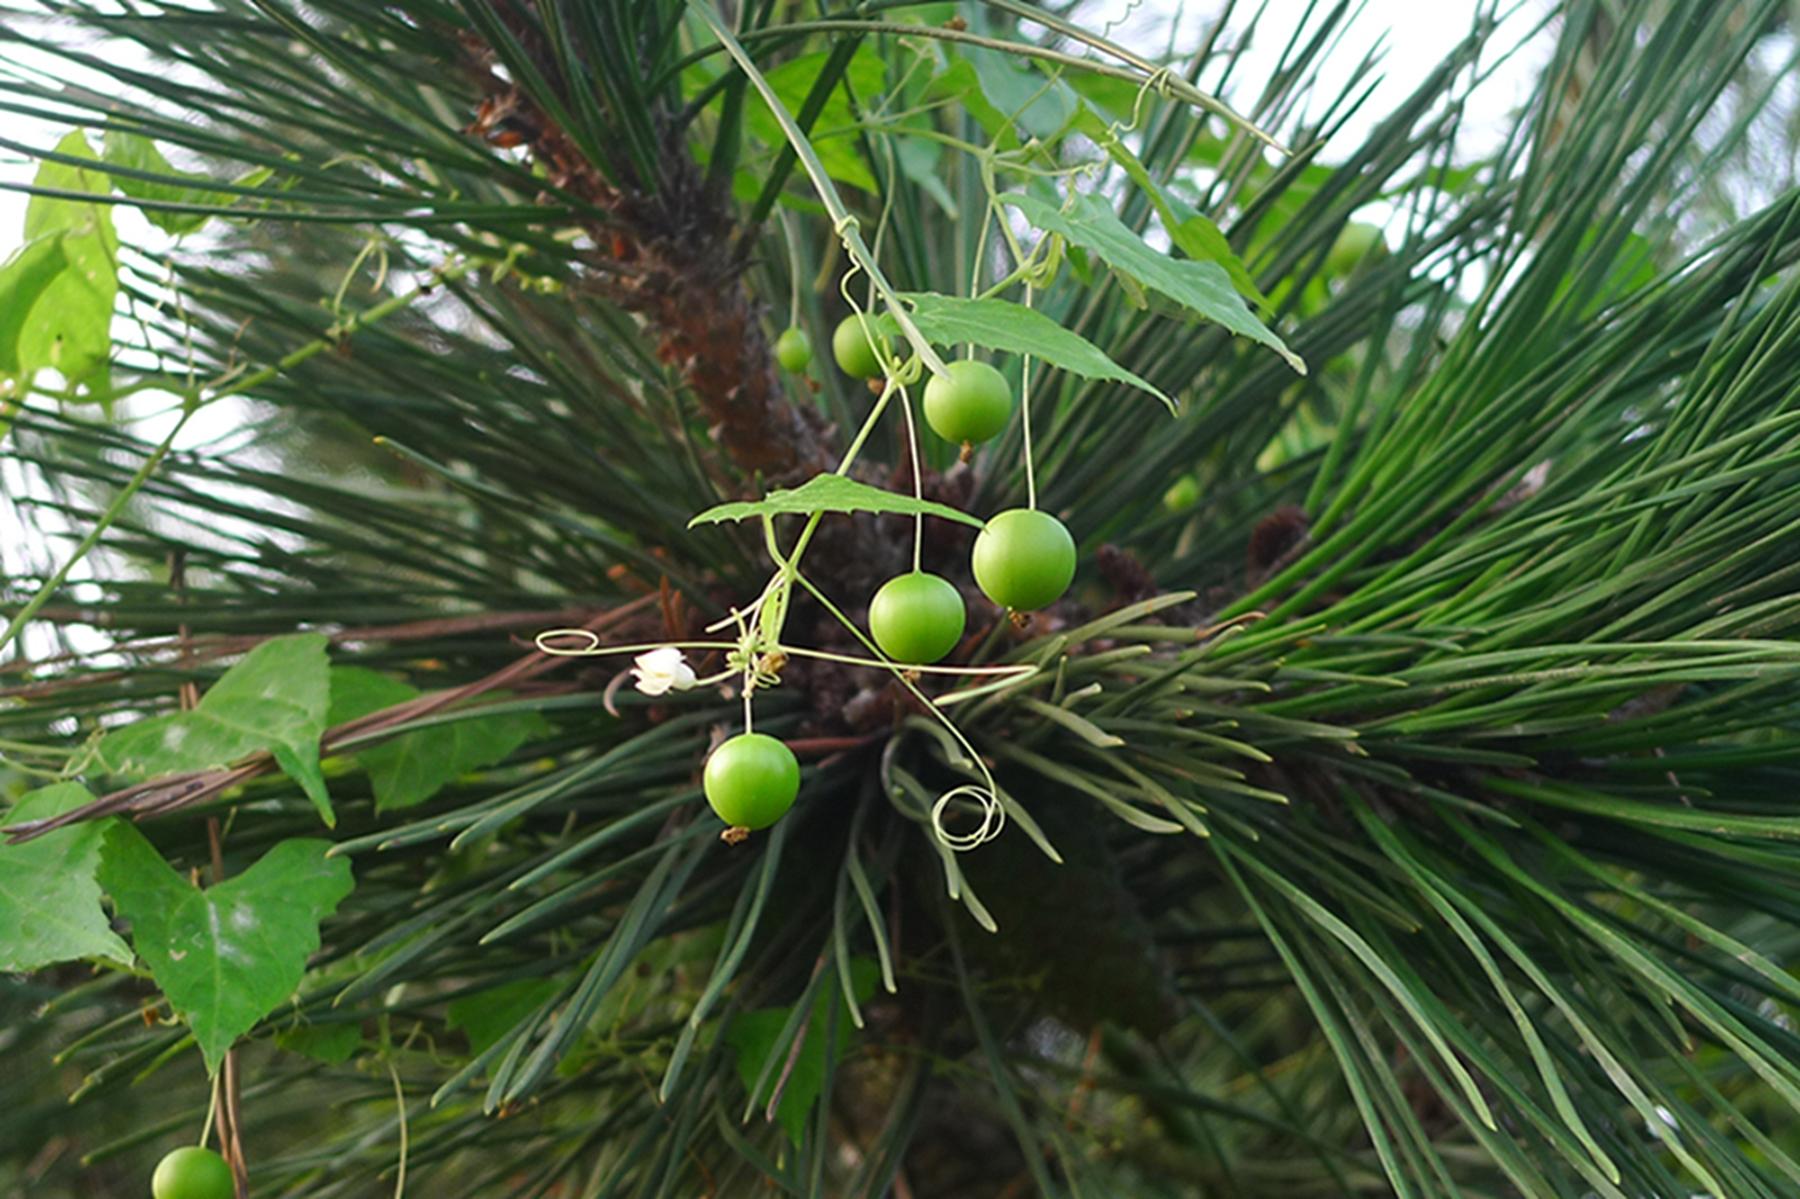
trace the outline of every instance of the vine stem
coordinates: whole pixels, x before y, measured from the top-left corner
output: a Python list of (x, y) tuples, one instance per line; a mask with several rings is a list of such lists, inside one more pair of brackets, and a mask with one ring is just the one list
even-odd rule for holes
[[(1001, 0), (983, 0), (991, 6), (998, 7), (1111, 55), (1127, 65), (1115, 65), (1029, 43), (996, 38), (948, 27), (843, 18), (826, 18), (766, 27), (745, 33), (746, 40), (795, 40), (814, 33), (886, 34), (906, 38), (928, 38), (978, 47), (1017, 57), (1035, 58), (1058, 66), (1140, 83), (1154, 82), (1165, 94), (1218, 116), (1287, 157), (1293, 151), (1220, 99), (1202, 91), (1175, 73), (1035, 6)], [(715, 51), (708, 46), (672, 66), (677, 72)], [(736, 58), (741, 49), (734, 39), (725, 46)]]
[[(1037, 505), (1031, 423), (1031, 394), (1030, 375), (1031, 359), (1029, 355), (1023, 355), (1021, 362), (1021, 415), (1024, 463), (1027, 491), (1027, 509), (1036, 509)], [(1033, 288), (1028, 281), (1025, 290), (1025, 304), (1028, 309), (1031, 304)]]
[[(232, 1175), (234, 1199), (248, 1199), (248, 1175), (241, 1142), (241, 1098), (235, 1048), (227, 1048), (210, 1112), (217, 1123), (220, 1147)], [(224, 834), (218, 816), (208, 816), (206, 826), (213, 887), (223, 883), (225, 878), (222, 844)], [(169, 556), (169, 586), (183, 609), (188, 603), (185, 575), (185, 553), (178, 549)], [(179, 686), (178, 707), (185, 712), (194, 710), (200, 702), (199, 685), (190, 679)], [(178, 624), (179, 661), (185, 669), (193, 658), (190, 628), (184, 617)]]
[[(603, 656), (665, 648), (728, 651), (739, 648), (739, 643), (720, 641), (688, 641), (645, 643), (620, 646), (600, 646), (595, 635), (586, 629), (569, 628), (546, 630), (538, 634), (537, 648), (542, 652), (556, 656), (575, 657)], [(1037, 672), (1042, 668), (1029, 664), (1013, 664), (989, 667), (966, 665), (945, 666), (927, 665), (908, 665), (906, 669), (926, 673), (957, 675), (1020, 677)], [(894, 665), (887, 661), (801, 647), (783, 646), (783, 653), (855, 666), (886, 669)], [(543, 640), (565, 635), (581, 635), (593, 638), (589, 645), (576, 649), (559, 649), (544, 645)], [(736, 672), (726, 672), (719, 676), (708, 676), (715, 680)]]
[(706, 24), (770, 108), (833, 222), (834, 228), (851, 258), (867, 273), (872, 285), (887, 305), (901, 331), (928, 369), (937, 374), (945, 373), (945, 364), (918, 330), (861, 235), (856, 217), (850, 213), (807, 137), (718, 12), (711, 0), (689, 0), (689, 7)]
[(171, 429), (102, 513), (65, 562), (44, 582), (0, 633), (0, 651), (5, 649), (57, 590), (64, 585), (73, 569), (92, 551), (161, 464), (194, 414), (203, 406), (250, 390), (335, 346), (355, 330), (386, 318), (433, 291), (439, 283), (454, 281), (469, 271), (473, 264), (467, 260), (432, 270), (430, 281), (407, 293), (390, 297), (356, 317), (334, 323), (322, 336), (296, 349), (273, 364), (252, 372), (204, 399), (197, 388), (184, 393), (181, 414)]
[(783, 210), (777, 209), (776, 215), (781, 228), (789, 259), (790, 279), (790, 301), (788, 327), (798, 327), (800, 319), (800, 285), (801, 261), (797, 241), (789, 215)]
[[(911, 469), (913, 494), (915, 500), (922, 503), (922, 485), (920, 453), (914, 417), (909, 397), (904, 388), (901, 388), (901, 401), (905, 422)], [(914, 512), (914, 530), (912, 564), (915, 573), (922, 569), (923, 512)]]

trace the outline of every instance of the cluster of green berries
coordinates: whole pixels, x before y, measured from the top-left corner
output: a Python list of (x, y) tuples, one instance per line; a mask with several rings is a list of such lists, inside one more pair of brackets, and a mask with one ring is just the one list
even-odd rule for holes
[[(1016, 611), (1032, 611), (1053, 604), (1072, 582), (1076, 563), (1075, 545), (1066, 528), (1053, 515), (1033, 509), (1011, 509), (992, 518), (977, 538), (971, 566), (978, 587), (999, 606)], [(870, 606), (870, 632), (887, 656), (905, 664), (927, 664), (943, 658), (960, 641), (966, 619), (960, 595), (947, 580), (917, 571), (888, 581), (876, 594)], [(992, 365), (974, 360), (957, 360), (925, 386), (923, 409), (926, 423), (942, 438), (964, 446), (990, 439), (1003, 430), (1011, 418), (1015, 402), (1005, 378)], [(891, 349), (886, 339), (867, 329), (867, 318), (853, 313), (838, 325), (833, 336), (833, 355), (846, 374), (867, 378), (879, 375)]]
[[(1056, 517), (1033, 508), (1005, 510), (988, 521), (975, 541), (971, 565), (976, 584), (997, 606), (1018, 612), (1039, 610), (1057, 601), (1073, 581), (1077, 555), (1073, 537)], [(746, 732), (724, 741), (707, 757), (702, 788), (713, 810), (731, 827), (752, 830), (768, 827), (788, 811), (797, 796), (801, 773), (792, 751), (780, 739)], [(949, 581), (930, 572), (914, 571), (890, 579), (876, 591), (869, 605), (869, 632), (884, 654), (902, 665), (927, 665), (943, 659), (963, 639), (967, 612), (961, 592)], [(1007, 426), (1015, 403), (1004, 375), (984, 361), (958, 360), (927, 382), (923, 406), (925, 421), (943, 439), (964, 446), (991, 439)], [(837, 325), (832, 338), (833, 356), (840, 368), (855, 378), (878, 378), (893, 350), (887, 339), (870, 329), (864, 316), (852, 315)], [(788, 328), (775, 342), (776, 359), (789, 371), (803, 371), (812, 359), (811, 343), (802, 329)]]

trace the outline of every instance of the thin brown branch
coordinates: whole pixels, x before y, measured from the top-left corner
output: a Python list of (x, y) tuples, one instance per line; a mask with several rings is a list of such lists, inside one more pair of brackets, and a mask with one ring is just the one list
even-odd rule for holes
[[(140, 820), (193, 806), (276, 769), (272, 754), (260, 752), (230, 767), (172, 775), (135, 784), (51, 818), (12, 825), (0, 830), (10, 843), (21, 843), (65, 826), (128, 812)], [(469, 684), (424, 695), (327, 729), (320, 741), (321, 755), (327, 755), (353, 739), (360, 743), (375, 735), (443, 711), (491, 691), (510, 688), (547, 672), (569, 659), (535, 650), (503, 668)], [(580, 627), (599, 633), (644, 612), (658, 600), (654, 592), (602, 613)]]

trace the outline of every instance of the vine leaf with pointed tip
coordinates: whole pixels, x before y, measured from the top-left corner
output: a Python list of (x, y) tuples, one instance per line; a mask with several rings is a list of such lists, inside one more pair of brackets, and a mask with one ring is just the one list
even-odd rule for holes
[(907, 515), (921, 514), (938, 517), (978, 528), (984, 527), (984, 522), (969, 514), (943, 504), (917, 499), (910, 495), (885, 490), (836, 474), (820, 474), (796, 488), (775, 490), (761, 500), (726, 503), (706, 510), (689, 520), (689, 526), (779, 515), (809, 515), (822, 512), (845, 513), (859, 512)]
[[(22, 844), (0, 844), (0, 971), (31, 971), (53, 963), (99, 956), (129, 965), (132, 951), (112, 930), (101, 905), (101, 889), (95, 878), (107, 822), (90, 822), (62, 828)], [(78, 783), (61, 783), (27, 793), (4, 818), (10, 824), (53, 817), (92, 801), (92, 795)]]
[[(1174, 412), (1175, 404), (1163, 391), (1119, 365), (1092, 343), (1032, 308), (997, 298), (966, 299), (934, 293), (900, 293), (922, 335), (935, 344), (968, 344), (1035, 357), (1059, 369), (1084, 377), (1125, 383), (1155, 396)], [(892, 315), (882, 314), (875, 323), (889, 335), (899, 332)]]
[(326, 857), (329, 841), (295, 838), (278, 843), (244, 872), (205, 890), (189, 885), (134, 826), (118, 822), (106, 835), (98, 876), (121, 916), (130, 921), (132, 943), (176, 1013), (188, 1024), (210, 1071), (215, 1071), (234, 1042), (295, 993), (309, 958), (320, 947), (319, 925), (354, 888), (348, 859)]
[(302, 787), (329, 826), (336, 822), (319, 765), (319, 741), (326, 724), (329, 696), (329, 668), (324, 634), (300, 634), (266, 641), (233, 666), (206, 692), (195, 709), (146, 719), (111, 732), (101, 742), (97, 754), (104, 767), (122, 775), (144, 778), (228, 766), (257, 751), (269, 751), (283, 771)]
[(1002, 194), (1000, 202), (1018, 209), (1034, 227), (1059, 236), (1101, 258), (1116, 274), (1145, 290), (1155, 292), (1233, 332), (1275, 350), (1297, 373), (1306, 374), (1306, 363), (1253, 314), (1233, 283), (1229, 271), (1217, 262), (1174, 259), (1151, 246), (1120, 220), (1108, 203), (1087, 194), (1076, 194), (1061, 209), (1023, 192)]

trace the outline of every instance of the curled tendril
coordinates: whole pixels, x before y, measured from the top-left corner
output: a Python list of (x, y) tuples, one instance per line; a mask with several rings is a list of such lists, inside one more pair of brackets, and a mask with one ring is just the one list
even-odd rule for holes
[(1114, 30), (1128, 21), (1141, 5), (1144, 0), (1129, 0), (1125, 7), (1116, 18), (1107, 21), (1103, 27), (1101, 34), (1103, 38), (1111, 36)]
[[(578, 628), (548, 629), (538, 633), (534, 639), (536, 647), (540, 652), (555, 656), (587, 656), (600, 650), (601, 638), (598, 633), (588, 629)], [(586, 638), (586, 642), (578, 648), (553, 646), (547, 643), (551, 638), (577, 637)]]
[[(942, 844), (955, 851), (971, 850), (997, 838), (1003, 832), (1006, 822), (1006, 812), (995, 792), (987, 786), (969, 783), (954, 788), (941, 794), (931, 808), (930, 820), (933, 831)], [(944, 826), (942, 817), (947, 809), (954, 801), (971, 797), (981, 810), (981, 823), (973, 830), (966, 833), (951, 833)]]
[(1142, 92), (1151, 91), (1166, 99), (1176, 99), (1175, 83), (1175, 72), (1171, 66), (1163, 65), (1148, 76), (1140, 91)]

